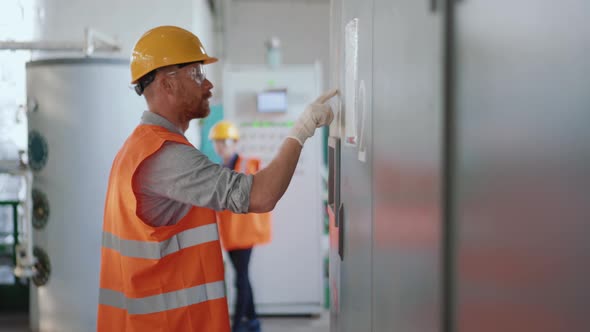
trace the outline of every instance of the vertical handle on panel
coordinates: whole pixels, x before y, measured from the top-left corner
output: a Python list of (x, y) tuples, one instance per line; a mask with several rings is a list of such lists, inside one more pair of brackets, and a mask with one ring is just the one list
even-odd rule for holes
[(328, 183), (328, 207), (335, 216), (335, 227), (339, 227), (339, 218), (337, 210), (340, 204), (340, 177), (341, 173), (340, 170), (340, 138), (330, 136), (328, 139), (328, 162), (329, 166)]
[(339, 220), (338, 235), (338, 250), (340, 258), (342, 261), (344, 258), (344, 238), (345, 234), (344, 233), (345, 229), (344, 222), (344, 208), (342, 203), (340, 203), (336, 217), (337, 220)]
[(344, 254), (344, 209), (341, 200), (340, 189), (341, 191), (341, 151), (340, 138), (331, 136), (328, 139), (328, 162), (329, 166), (328, 183), (328, 207), (329, 211), (334, 217), (334, 225), (337, 229), (338, 245), (338, 253), (341, 260), (343, 260)]

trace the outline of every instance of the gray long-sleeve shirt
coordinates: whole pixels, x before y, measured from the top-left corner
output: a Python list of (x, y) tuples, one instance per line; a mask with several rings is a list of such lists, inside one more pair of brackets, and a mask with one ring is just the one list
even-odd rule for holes
[[(238, 173), (213, 162), (206, 156), (194, 147), (174, 142), (166, 142), (161, 149), (144, 161), (139, 167), (133, 181), (133, 189), (137, 199), (137, 214), (145, 222), (154, 226), (165, 226), (175, 224), (186, 215), (193, 206), (204, 207), (219, 211), (227, 209), (236, 213), (244, 213), (248, 211), (252, 181), (252, 176)], [(174, 133), (184, 134), (166, 119), (152, 112), (144, 112), (140, 124), (158, 125)]]

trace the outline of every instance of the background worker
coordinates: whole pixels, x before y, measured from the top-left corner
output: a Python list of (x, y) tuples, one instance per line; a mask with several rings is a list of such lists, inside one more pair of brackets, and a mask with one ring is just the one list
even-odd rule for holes
[[(237, 295), (234, 308), (233, 325), (233, 332), (260, 332), (260, 323), (257, 317), (254, 301), (254, 296), (249, 277), (249, 264), (252, 251), (254, 246), (270, 242), (271, 238), (271, 213), (261, 213), (237, 214), (226, 210), (218, 212), (218, 224), (222, 246), (228, 253), (236, 274), (235, 286), (237, 291)], [(231, 121), (220, 121), (213, 126), (209, 133), (209, 138), (213, 144), (216, 154), (222, 158), (223, 166), (238, 172), (248, 174), (254, 174), (260, 170), (260, 160), (255, 158), (247, 157), (237, 154), (240, 135), (238, 129)]]
[(139, 124), (124, 143), (114, 160), (109, 179), (104, 212), (97, 331), (179, 331), (228, 332), (230, 328), (225, 291), (224, 272), (215, 211), (229, 210), (235, 213), (270, 212), (289, 186), (305, 141), (314, 134), (316, 128), (331, 123), (333, 114), (326, 101), (338, 92), (332, 91), (320, 97), (302, 112), (273, 161), (254, 175), (241, 174), (214, 163), (188, 142), (184, 134), (191, 120), (209, 116), (212, 83), (206, 79), (204, 67), (218, 60), (209, 56), (197, 36), (179, 27), (163, 26), (148, 30), (136, 43), (131, 56), (131, 76), (136, 92), (145, 97), (148, 107)]

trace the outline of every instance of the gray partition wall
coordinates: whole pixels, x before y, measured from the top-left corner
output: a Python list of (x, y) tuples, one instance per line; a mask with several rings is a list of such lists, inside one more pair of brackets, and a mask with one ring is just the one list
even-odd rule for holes
[(539, 332), (590, 331), (590, 240), (590, 78), (590, 2), (586, 0), (521, 0), (517, 1), (453, 0), (331, 0), (331, 84), (341, 87), (341, 97), (333, 103), (338, 115), (330, 130), (331, 276), (332, 331), (459, 332)]
[(501, 1), (465, 0), (456, 5), (454, 15), (454, 92), (456, 123), (456, 146), (454, 184), (455, 264), (455, 332), (590, 331), (590, 240), (590, 53), (590, 2), (586, 0), (537, 0)]
[(423, 332), (439, 331), (442, 274), (440, 260), (442, 216), (441, 205), (442, 89), (441, 85), (442, 63), (442, 10), (432, 10), (428, 1), (402, 0), (375, 0), (374, 12), (373, 113), (373, 203), (373, 261), (372, 265), (373, 295), (372, 331), (390, 331)]

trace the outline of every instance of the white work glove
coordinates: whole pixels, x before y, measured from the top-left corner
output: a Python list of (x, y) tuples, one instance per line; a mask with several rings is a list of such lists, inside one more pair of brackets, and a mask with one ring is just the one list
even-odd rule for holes
[(330, 106), (326, 102), (337, 94), (339, 90), (335, 89), (327, 92), (322, 95), (309, 105), (299, 117), (287, 137), (295, 139), (303, 146), (305, 140), (314, 135), (315, 129), (323, 126), (328, 125), (332, 122), (334, 115)]

